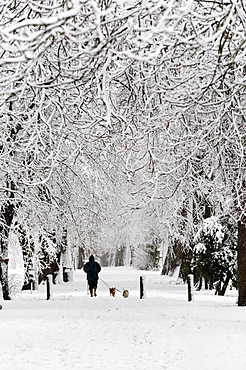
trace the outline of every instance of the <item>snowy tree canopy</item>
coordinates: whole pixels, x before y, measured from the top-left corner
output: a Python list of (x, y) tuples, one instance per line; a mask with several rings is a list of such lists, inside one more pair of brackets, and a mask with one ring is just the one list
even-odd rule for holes
[[(172, 225), (177, 218), (184, 218), (191, 231), (194, 216), (196, 224), (202, 219), (203, 207), (207, 206), (232, 212), (236, 219), (243, 219), (245, 212), (245, 32), (246, 11), (242, 1), (190, 1), (122, 0), (8, 1), (0, 3), (1, 16), (0, 45), (0, 117), (1, 123), (0, 154), (0, 193), (4, 212), (10, 201), (21, 213), (18, 217), (27, 219), (39, 209), (38, 219), (44, 222), (48, 213), (54, 223), (47, 221), (46, 226), (59, 222), (62, 230), (64, 223), (77, 230), (87, 240), (94, 240), (117, 220), (124, 225), (132, 217), (121, 218), (123, 205), (127, 205), (126, 210), (132, 212), (150, 205), (150, 220), (160, 206), (164, 209), (160, 213), (166, 215), (173, 210), (173, 219), (159, 224)], [(139, 235), (144, 226), (139, 221), (140, 227), (132, 234)], [(182, 231), (184, 240), (188, 232)], [(166, 235), (162, 229), (160, 234)]]

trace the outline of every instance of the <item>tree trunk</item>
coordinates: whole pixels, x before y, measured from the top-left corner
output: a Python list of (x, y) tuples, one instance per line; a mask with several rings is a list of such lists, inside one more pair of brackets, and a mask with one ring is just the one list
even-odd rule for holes
[(84, 252), (84, 248), (85, 247), (82, 246), (78, 247), (78, 252), (77, 263), (76, 268), (81, 269), (83, 268)]
[(224, 282), (223, 286), (221, 290), (221, 296), (224, 296), (229, 283), (231, 278), (232, 277), (230, 272), (228, 272), (227, 276)]
[[(15, 212), (15, 210), (18, 205), (15, 201), (15, 193), (16, 187), (14, 181), (6, 174), (6, 201), (2, 204), (0, 212), (0, 280), (2, 287), (3, 297), (4, 301), (10, 299), (8, 279), (8, 256), (9, 236), (10, 230)], [(10, 141), (15, 141), (18, 133), (22, 127), (18, 122), (16, 125), (13, 122), (13, 117), (11, 112), (13, 111), (13, 106), (15, 99), (15, 95), (14, 93), (10, 95), (9, 104), (9, 110), (11, 114), (9, 114), (9, 121), (11, 125), (10, 137)], [(9, 154), (10, 158), (14, 157), (15, 153), (14, 151), (10, 150)]]
[(0, 281), (2, 286), (3, 298), (5, 301), (10, 299), (8, 279), (8, 243), (10, 228), (13, 220), (15, 209), (13, 202), (8, 201), (1, 207), (1, 211), (0, 216), (1, 220), (0, 229)]
[(200, 291), (201, 291), (203, 282), (203, 278), (201, 276), (198, 281), (198, 283), (197, 290)]
[[(47, 279), (47, 275), (52, 275), (54, 284), (56, 283), (56, 279), (60, 270), (61, 252), (57, 250), (56, 237), (55, 232), (40, 236), (40, 241), (41, 245), (39, 253), (38, 252), (39, 258), (39, 263), (38, 284)], [(65, 254), (67, 250), (63, 249), (63, 260), (66, 261), (66, 256)], [(65, 247), (64, 243), (61, 248)], [(66, 232), (65, 235), (65, 241), (66, 239)], [(66, 264), (65, 262), (65, 266), (69, 266)], [(50, 244), (52, 242), (53, 246)]]
[(174, 245), (173, 246), (169, 246), (166, 256), (162, 271), (163, 276), (164, 275), (169, 274), (171, 277), (177, 268), (181, 266), (182, 244), (181, 246), (181, 240), (176, 240)]
[(209, 288), (208, 279), (206, 278), (204, 279), (205, 283), (205, 290), (208, 290)]
[(238, 306), (246, 306), (246, 219), (243, 220), (238, 222)]
[(221, 280), (217, 282), (216, 287), (215, 295), (218, 295), (216, 294), (221, 295), (222, 285), (222, 284)]
[(29, 274), (29, 270), (34, 268), (33, 267), (34, 246), (34, 242), (32, 239), (28, 234), (27, 236), (26, 230), (21, 226), (23, 225), (19, 225), (18, 230), (18, 237), (19, 243), (22, 249), (23, 260), (24, 264), (24, 283), (22, 287), (22, 290), (30, 290), (31, 288), (31, 283)]
[(2, 286), (3, 298), (5, 300), (9, 300), (11, 299), (9, 293), (8, 275), (8, 259), (1, 259), (0, 264), (0, 277)]

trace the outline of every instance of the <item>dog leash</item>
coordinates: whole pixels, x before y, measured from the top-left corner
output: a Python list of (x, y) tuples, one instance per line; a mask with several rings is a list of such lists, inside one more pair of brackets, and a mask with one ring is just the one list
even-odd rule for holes
[[(100, 280), (110, 289), (111, 288), (110, 285), (108, 285), (100, 276)], [(116, 288), (115, 288), (118, 292), (122, 292)]]
[(100, 280), (109, 288), (111, 287), (100, 277)]

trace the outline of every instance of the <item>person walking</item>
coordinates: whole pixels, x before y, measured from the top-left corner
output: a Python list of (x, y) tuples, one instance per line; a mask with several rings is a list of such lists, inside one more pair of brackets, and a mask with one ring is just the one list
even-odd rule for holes
[(94, 260), (94, 256), (92, 254), (89, 258), (89, 262), (86, 263), (83, 268), (84, 271), (87, 275), (87, 279), (89, 287), (89, 289), (91, 297), (93, 297), (93, 294), (96, 298), (97, 294), (97, 289), (98, 281), (99, 277), (98, 274), (101, 270), (101, 267), (99, 263)]

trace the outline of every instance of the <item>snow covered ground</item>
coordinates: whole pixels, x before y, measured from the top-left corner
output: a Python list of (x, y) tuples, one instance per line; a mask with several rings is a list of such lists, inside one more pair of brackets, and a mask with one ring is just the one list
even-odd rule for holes
[[(100, 276), (104, 281), (120, 290), (124, 288), (130, 291), (130, 298), (124, 299), (121, 292), (117, 292), (115, 298), (109, 296), (108, 288), (101, 280), (99, 284), (98, 297), (88, 297), (86, 289), (85, 274), (81, 270), (74, 272), (74, 281), (53, 286), (53, 300), (46, 300), (46, 285), (41, 285), (37, 291), (20, 292), (10, 301), (0, 301), (4, 308), (0, 312), (0, 370), (40, 370), (81, 369), (157, 370), (161, 369), (176, 370), (246, 370), (246, 308), (239, 308), (236, 304), (236, 292), (231, 291), (224, 297), (215, 296), (208, 292), (195, 292), (194, 302), (187, 302), (187, 287), (182, 284), (177, 284), (169, 278), (161, 276), (158, 272), (141, 272), (131, 268), (119, 268), (103, 268)], [(139, 277), (145, 274), (146, 282), (146, 299), (139, 299)]]

